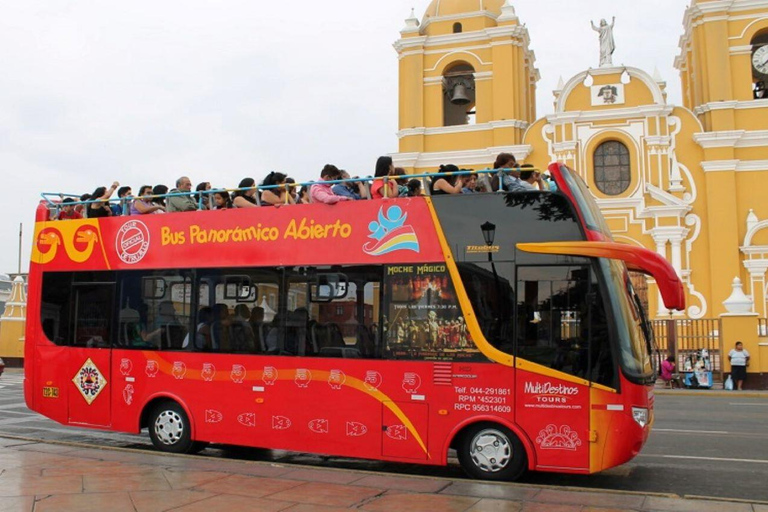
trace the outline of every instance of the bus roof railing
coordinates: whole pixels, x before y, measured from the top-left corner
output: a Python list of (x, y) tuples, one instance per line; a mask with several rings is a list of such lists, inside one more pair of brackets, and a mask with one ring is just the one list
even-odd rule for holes
[[(205, 191), (194, 191), (140, 196), (141, 198), (151, 200), (194, 196), (198, 203), (198, 208), (202, 209), (204, 202), (203, 198), (222, 192), (233, 193), (239, 192), (276, 190), (286, 188), (296, 189), (318, 185), (357, 184), (362, 182), (365, 187), (366, 199), (371, 199), (371, 183), (377, 181), (383, 181), (385, 185), (383, 189), (384, 197), (388, 197), (388, 189), (387, 185), (390, 181), (409, 180), (417, 179), (421, 181), (425, 196), (432, 195), (428, 180), (433, 180), (447, 177), (458, 176), (477, 175), (486, 176), (514, 171), (532, 171), (542, 173), (547, 172), (536, 168), (518, 168), (483, 169), (478, 171), (464, 169), (454, 172), (443, 172), (377, 177), (361, 177), (328, 181), (316, 181), (279, 185), (256, 185), (252, 187), (236, 188), (218, 188)], [(44, 192), (40, 195), (48, 208), (55, 209), (57, 219), (60, 209), (64, 206), (63, 199), (72, 198), (77, 200), (65, 204), (69, 206), (88, 205), (99, 203), (117, 204), (123, 206), (123, 215), (128, 215), (128, 204), (139, 197), (131, 195), (130, 199), (120, 198), (80, 200), (81, 195), (76, 194)], [(499, 179), (499, 188), (493, 192), (504, 192), (502, 179)], [(261, 195), (257, 193), (255, 197), (257, 205), (261, 206)], [(286, 204), (290, 204), (286, 193)]]

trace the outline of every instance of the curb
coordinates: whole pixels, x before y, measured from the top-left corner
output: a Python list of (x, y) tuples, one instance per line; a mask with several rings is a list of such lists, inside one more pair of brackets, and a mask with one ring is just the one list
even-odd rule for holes
[(677, 396), (700, 397), (726, 397), (744, 399), (761, 399), (768, 398), (768, 391), (764, 392), (761, 391), (757, 392), (746, 391), (742, 392), (719, 390), (708, 390), (704, 391), (692, 390), (681, 390), (655, 389), (654, 394), (658, 396)]

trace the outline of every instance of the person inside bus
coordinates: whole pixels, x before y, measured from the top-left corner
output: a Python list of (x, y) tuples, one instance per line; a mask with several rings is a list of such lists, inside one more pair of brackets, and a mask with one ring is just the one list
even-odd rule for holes
[(212, 311), (212, 320), (211, 327), (212, 347), (214, 351), (227, 352), (231, 351), (230, 334), (230, 327), (232, 323), (229, 313), (229, 309), (226, 304), (220, 303), (214, 305)]
[[(354, 200), (361, 200), (365, 195), (365, 188), (362, 182), (353, 182), (349, 181), (344, 183), (340, 183), (332, 186), (332, 192), (337, 195), (349, 197)], [(343, 180), (349, 180), (352, 178), (346, 170), (340, 170), (341, 178)]]
[(169, 190), (167, 186), (159, 184), (152, 188), (152, 195), (156, 196), (153, 200), (154, 203), (163, 207), (164, 211), (166, 208), (166, 201), (164, 197), (158, 197), (161, 196), (165, 196)]
[(284, 204), (295, 204), (295, 199), (292, 193), (287, 190), (286, 183), (287, 177), (284, 173), (270, 172), (262, 182), (262, 186), (267, 187), (279, 187), (263, 190), (261, 194), (261, 201), (263, 206), (280, 206)]
[[(384, 178), (388, 176), (394, 176), (395, 169), (392, 158), (388, 156), (383, 156), (378, 158), (374, 176), (375, 180), (371, 186), (371, 197), (374, 199), (379, 199), (383, 198), (385, 193), (384, 186)], [(398, 197), (398, 186), (396, 180), (388, 180), (388, 187), (386, 191), (386, 198)]]
[(256, 198), (258, 191), (256, 187), (256, 181), (252, 178), (245, 178), (238, 184), (238, 190), (233, 193), (232, 198), (232, 204), (233, 208), (252, 208), (258, 206)]
[(58, 220), (74, 220), (83, 219), (82, 214), (78, 212), (73, 204), (71, 204), (75, 202), (74, 198), (67, 198), (63, 199), (61, 208), (58, 215)]
[(233, 207), (231, 199), (228, 191), (224, 190), (219, 190), (221, 191), (216, 191), (213, 195), (213, 209), (218, 210), (223, 210), (230, 209)]
[(196, 192), (197, 192), (194, 196), (194, 200), (196, 204), (200, 204), (201, 199), (202, 201), (202, 210), (208, 210), (212, 209), (211, 207), (210, 194), (203, 193), (210, 191), (212, 187), (210, 182), (203, 182), (198, 184), (196, 188)]
[(264, 308), (256, 305), (251, 311), (249, 321), (255, 337), (256, 353), (265, 353), (267, 349), (266, 350), (265, 338), (266, 338), (264, 330), (265, 330), (264, 320), (265, 312)]
[(279, 343), (281, 323), (281, 318), (279, 314), (276, 314), (273, 319), (267, 331), (265, 339), (266, 352), (269, 354), (277, 354), (279, 351)]
[(312, 202), (332, 205), (341, 202), (352, 201), (352, 198), (335, 194), (332, 189), (332, 184), (323, 182), (329, 182), (341, 180), (341, 171), (335, 166), (331, 164), (326, 164), (321, 172), (320, 178), (320, 182), (311, 186), (310, 193)]
[(128, 206), (133, 199), (132, 195), (132, 191), (131, 187), (124, 186), (117, 189), (117, 195), (120, 200), (119, 203), (115, 203), (110, 206), (113, 216), (123, 216)]
[[(197, 320), (198, 322), (195, 330), (194, 341), (194, 345), (193, 349), (197, 351), (210, 351), (212, 347), (211, 332), (211, 323), (213, 311), (210, 307), (204, 306), (198, 311)], [(190, 334), (187, 334), (182, 344), (182, 349), (188, 349), (189, 347)]]
[(192, 187), (192, 182), (188, 177), (184, 176), (176, 180), (176, 187), (169, 192), (172, 194), (177, 194), (168, 198), (166, 210), (169, 213), (196, 211), (198, 206), (197, 203), (190, 194)]
[(102, 187), (98, 187), (91, 195), (91, 201), (97, 201), (97, 202), (89, 204), (87, 210), (87, 218), (98, 218), (111, 216), (112, 214), (108, 201), (112, 195), (119, 186), (119, 182), (114, 182), (110, 188)]
[(417, 179), (410, 179), (407, 184), (407, 197), (418, 197), (422, 195), (422, 184), (421, 180)]
[(310, 190), (309, 192), (310, 186), (304, 185), (299, 188), (297, 195), (297, 204), (310, 204)]
[(461, 194), (464, 182), (460, 177), (452, 173), (456, 173), (460, 172), (459, 168), (454, 165), (450, 164), (448, 165), (441, 165), (439, 169), (439, 173), (448, 174), (445, 176), (438, 177), (432, 181), (431, 188), (431, 195), (448, 195)]
[(522, 186), (524, 190), (541, 190), (543, 191), (548, 190), (546, 185), (542, 179), (539, 171), (535, 170), (534, 166), (529, 164), (521, 166), (520, 178)]
[(498, 155), (493, 168), (500, 171), (491, 181), (491, 186), (494, 192), (503, 190), (509, 192), (518, 191), (523, 189), (520, 178), (519, 166), (514, 155), (507, 153), (502, 153)]
[(163, 206), (153, 203), (151, 198), (152, 194), (152, 187), (148, 185), (142, 185), (139, 190), (139, 196), (132, 201), (129, 211), (130, 215), (138, 215), (147, 214), (164, 213), (165, 209)]

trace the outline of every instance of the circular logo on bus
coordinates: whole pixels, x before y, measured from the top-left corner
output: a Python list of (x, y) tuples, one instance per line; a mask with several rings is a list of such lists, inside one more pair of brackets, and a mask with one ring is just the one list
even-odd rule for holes
[(131, 264), (135, 264), (142, 260), (146, 254), (148, 250), (150, 242), (150, 235), (147, 227), (142, 221), (134, 220), (125, 223), (118, 232), (116, 238), (116, 250), (119, 257), (124, 263)]

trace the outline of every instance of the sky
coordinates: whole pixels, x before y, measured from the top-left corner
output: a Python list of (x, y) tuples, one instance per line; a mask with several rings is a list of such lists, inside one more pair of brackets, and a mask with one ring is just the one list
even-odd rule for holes
[[(17, 271), (19, 224), (24, 228), (22, 271), (28, 268), (34, 213), (42, 192), (86, 193), (115, 180), (136, 190), (143, 184), (172, 183), (185, 174), (195, 183), (210, 181), (214, 187), (234, 187), (246, 175), (259, 181), (270, 171), (279, 171), (304, 181), (316, 178), (324, 164), (333, 163), (358, 175), (372, 175), (376, 157), (397, 151), (397, 56), (392, 46), (413, 7), (420, 19), (430, 0), (300, 0), (273, 2), (246, 0), (55, 0), (25, 0), (0, 2), (0, 164), (6, 212), (0, 219), (0, 273)], [(642, 68), (652, 74), (657, 67), (668, 83), (669, 102), (680, 104), (679, 77), (673, 66), (687, 0), (513, 0), (520, 20), (528, 26), (542, 78), (538, 85), (538, 116), (552, 113), (552, 93), (561, 75), (565, 79), (599, 63), (599, 43), (589, 21), (616, 16), (614, 63)]]

